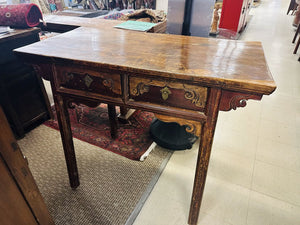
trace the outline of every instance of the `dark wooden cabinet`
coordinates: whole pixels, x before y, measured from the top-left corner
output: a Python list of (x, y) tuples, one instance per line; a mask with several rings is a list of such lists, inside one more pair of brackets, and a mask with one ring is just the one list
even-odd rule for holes
[(24, 158), (14, 137), (7, 121), (0, 105), (0, 130), (1, 128), (0, 137), (0, 225), (7, 225), (54, 225), (53, 220), (46, 206), (35, 182), (27, 164), (27, 162)]
[(220, 28), (231, 30), (235, 32), (240, 32), (243, 30), (247, 23), (247, 19), (251, 6), (251, 0), (223, 0), (222, 12), (221, 15), (219, 27)]
[(3, 108), (10, 125), (16, 137), (23, 137), (26, 131), (46, 120), (50, 117), (49, 102), (41, 79), (36, 74), (32, 67), (32, 66), (25, 64), (18, 59), (13, 52), (13, 49), (20, 47), (39, 41), (39, 29), (33, 27), (32, 29), (16, 30), (8, 34), (0, 36), (0, 68), (1, 66), (0, 75), (0, 103)]

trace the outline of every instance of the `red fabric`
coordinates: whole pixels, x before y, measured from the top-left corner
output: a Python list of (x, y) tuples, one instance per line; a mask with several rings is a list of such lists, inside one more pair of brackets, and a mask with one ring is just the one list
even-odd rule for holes
[(33, 27), (39, 25), (40, 21), (39, 20), (43, 18), (41, 12), (39, 8), (36, 4), (31, 3), (29, 4), (5, 5), (0, 5), (0, 26), (9, 26), (19, 28), (24, 28)]

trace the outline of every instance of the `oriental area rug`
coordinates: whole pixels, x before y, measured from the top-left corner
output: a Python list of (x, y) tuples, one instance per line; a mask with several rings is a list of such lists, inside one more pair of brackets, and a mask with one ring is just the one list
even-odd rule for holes
[[(153, 147), (152, 143), (153, 143), (152, 139), (149, 133), (149, 127), (154, 117), (153, 113), (138, 110), (133, 113), (126, 124), (119, 123), (119, 127), (117, 131), (118, 135), (116, 139), (112, 139), (110, 133), (110, 127), (107, 108), (106, 104), (102, 104), (96, 108), (92, 108), (82, 105), (76, 106), (69, 111), (72, 133), (73, 137), (121, 155), (130, 159), (143, 161), (146, 158)], [(52, 108), (55, 120), (50, 120), (43, 123), (47, 126), (59, 130), (59, 128), (54, 107)], [(117, 106), (117, 111), (119, 110)]]

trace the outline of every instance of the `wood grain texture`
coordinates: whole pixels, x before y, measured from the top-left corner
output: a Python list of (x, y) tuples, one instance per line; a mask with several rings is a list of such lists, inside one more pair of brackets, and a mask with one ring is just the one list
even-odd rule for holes
[[(0, 224), (6, 224), (5, 219), (12, 220), (7, 224), (30, 224), (55, 225), (50, 215), (36, 184), (28, 166), (27, 162), (24, 158), (10, 128), (1, 107), (0, 108), (0, 158), (2, 162), (5, 162), (6, 169), (2, 166), (0, 174), (0, 203)], [(8, 169), (13, 177), (13, 183), (12, 178), (4, 177), (3, 171)], [(17, 210), (12, 212), (7, 212), (6, 204), (11, 210)], [(26, 202), (28, 209), (24, 209), (25, 206), (22, 202)], [(31, 222), (33, 217), (36, 222)], [(17, 211), (18, 207), (23, 211)], [(19, 198), (21, 197), (25, 199), (22, 201)], [(17, 223), (12, 223), (11, 221), (15, 221)], [(10, 195), (12, 191), (14, 195)]]
[(0, 181), (0, 221), (1, 225), (15, 225), (13, 224), (24, 225), (30, 224), (33, 225), (37, 225), (37, 223), (21, 193), (19, 191), (18, 187), (10, 173), (9, 169), (6, 167), (5, 162), (2, 158), (0, 153), (0, 172), (1, 176)]
[(70, 120), (68, 112), (68, 107), (66, 102), (60, 94), (54, 92), (53, 96), (55, 103), (55, 107), (57, 115), (57, 119), (59, 126), (64, 149), (65, 158), (68, 172), (70, 185), (74, 190), (76, 188), (80, 185), (78, 172), (75, 152), (74, 149), (74, 145), (72, 137), (72, 133), (70, 125)]
[[(22, 54), (25, 57), (30, 54), (39, 58), (58, 63), (64, 64), (68, 63), (93, 67), (98, 67), (126, 72), (142, 73), (146, 76), (160, 76), (166, 78), (180, 79), (213, 87), (221, 88), (238, 91), (245, 91), (263, 94), (270, 94), (275, 90), (276, 86), (269, 70), (267, 66), (261, 43), (230, 40), (212, 39), (197, 37), (149, 33), (135, 32), (118, 29), (102, 29), (83, 27), (74, 30), (51, 38), (44, 41), (15, 50), (18, 54)], [(33, 57), (28, 57), (29, 61)]]
[(205, 114), (207, 115), (207, 121), (203, 124), (201, 133), (200, 142), (198, 153), (197, 163), (196, 167), (194, 183), (190, 208), (189, 217), (188, 221), (190, 225), (197, 225), (203, 194), (204, 190), (207, 173), (213, 140), (219, 109), (219, 103), (221, 99), (221, 89), (211, 89), (209, 95), (208, 102)]

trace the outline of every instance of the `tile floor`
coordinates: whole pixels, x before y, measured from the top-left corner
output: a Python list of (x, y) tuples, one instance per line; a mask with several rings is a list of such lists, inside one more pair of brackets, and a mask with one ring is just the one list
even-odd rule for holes
[[(293, 16), (285, 14), (290, 0), (261, 0), (260, 6), (251, 9), (251, 19), (241, 39), (248, 41), (261, 41), (265, 50), (266, 58), (278, 88), (271, 96), (264, 97), (262, 101), (248, 101), (247, 107), (229, 112), (221, 112), (219, 116), (205, 190), (198, 223), (204, 225), (300, 225), (300, 64), (297, 60), (300, 52), (296, 55), (292, 54), (294, 46), (291, 42), (295, 31), (292, 25)], [(134, 225), (180, 225), (187, 224), (189, 207), (197, 152), (197, 144), (192, 150), (175, 152), (135, 222)]]

